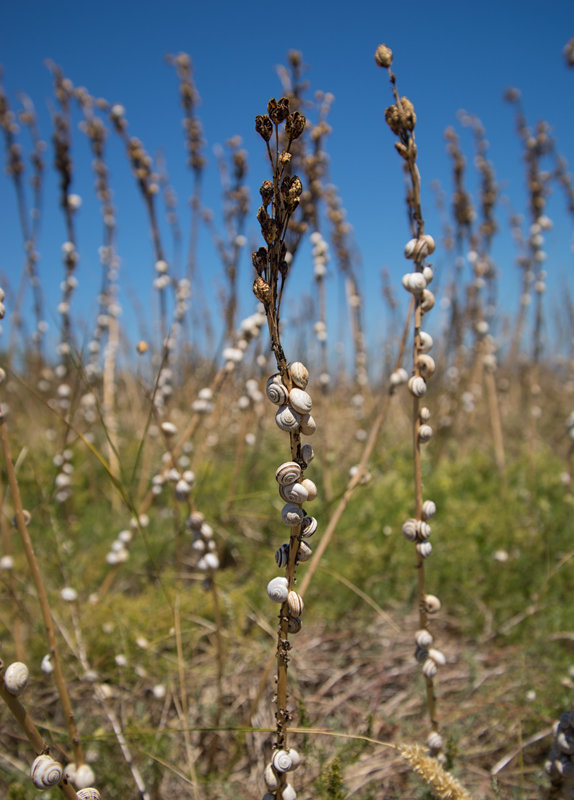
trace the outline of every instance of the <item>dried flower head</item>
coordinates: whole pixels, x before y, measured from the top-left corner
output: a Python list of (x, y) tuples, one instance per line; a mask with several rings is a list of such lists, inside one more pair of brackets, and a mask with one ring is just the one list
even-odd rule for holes
[(384, 44), (380, 44), (377, 49), (375, 53), (375, 61), (378, 66), (385, 68), (387, 68), (391, 66), (393, 58), (393, 54), (391, 49)]
[(271, 98), (268, 103), (268, 114), (274, 124), (281, 124), (289, 116), (289, 100), (285, 97), (281, 97), (278, 102), (275, 98)]
[(257, 132), (267, 142), (269, 141), (272, 135), (273, 130), (273, 126), (270, 118), (266, 115), (257, 115), (255, 119), (255, 128)]

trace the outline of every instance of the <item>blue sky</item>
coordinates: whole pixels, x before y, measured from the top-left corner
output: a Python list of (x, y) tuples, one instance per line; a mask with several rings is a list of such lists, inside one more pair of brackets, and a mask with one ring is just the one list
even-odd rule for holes
[[(265, 4), (253, 2), (123, 2), (74, 3), (60, 0), (50, 3), (22, 0), (3, 4), (0, 13), (0, 62), (4, 68), (3, 84), (14, 108), (18, 108), (17, 91), (25, 91), (36, 104), (42, 136), (49, 141), (52, 84), (43, 60), (51, 57), (76, 85), (85, 85), (92, 94), (125, 105), (131, 133), (141, 138), (149, 154), (162, 153), (179, 202), (180, 225), (186, 230), (192, 181), (185, 160), (176, 76), (164, 59), (166, 53), (188, 52), (192, 58), (209, 161), (204, 198), (219, 220), (219, 189), (213, 146), (239, 134), (248, 153), (253, 219), (247, 232), (250, 239), (259, 236), (255, 216), (259, 183), (268, 176), (261, 143), (253, 128), (254, 115), (264, 112), (268, 98), (282, 93), (276, 71), (290, 49), (302, 50), (312, 88), (334, 93), (329, 142), (330, 180), (338, 186), (362, 259), (358, 269), (366, 299), (367, 334), (372, 347), (380, 343), (385, 312), (381, 296), (381, 267), (389, 268), (400, 297), (400, 278), (406, 267), (401, 250), (408, 237), (400, 164), (383, 113), (391, 98), (386, 72), (375, 67), (372, 54), (382, 40), (393, 48), (399, 91), (413, 101), (418, 116), (417, 137), (427, 230), (439, 240), (441, 232), (430, 183), (438, 178), (449, 197), (452, 191), (451, 169), (445, 150), (444, 129), (455, 124), (468, 159), (472, 186), (472, 138), (457, 123), (457, 111), (462, 108), (480, 117), (486, 129), (497, 177), (516, 212), (526, 212), (524, 169), (512, 111), (501, 98), (507, 86), (520, 88), (529, 123), (547, 119), (563, 155), (574, 163), (574, 70), (565, 67), (562, 49), (574, 32), (574, 4), (569, 0), (550, 2), (412, 2), (407, 6), (382, 2)], [(143, 205), (135, 189), (118, 140), (110, 134), (110, 170), (118, 213), (124, 316), (128, 330), (136, 331), (130, 296), (136, 293), (145, 313), (153, 313), (151, 285), (153, 256)], [(78, 217), (80, 283), (72, 310), (90, 321), (99, 284), (97, 249), (101, 232), (86, 141), (76, 129), (74, 136), (75, 191), (85, 200)], [(39, 270), (49, 304), (54, 330), (62, 270), (59, 247), (65, 238), (63, 221), (57, 207), (57, 183), (48, 151)], [(555, 225), (548, 237), (548, 311), (557, 303), (565, 283), (572, 285), (572, 219), (567, 216), (562, 195), (556, 187), (547, 210)], [(0, 273), (14, 283), (23, 259), (12, 185), (0, 176)], [(502, 232), (496, 239), (494, 254), (503, 273), (502, 285), (507, 309), (515, 307), (519, 282), (505, 209), (498, 209)], [(215, 310), (217, 287), (224, 284), (219, 263), (205, 231), (199, 249), (204, 282), (214, 289), (208, 300)], [(241, 314), (252, 312), (250, 262), (246, 252), (241, 275)], [(311, 288), (311, 265), (305, 251), (295, 268), (292, 291)], [(449, 270), (450, 261), (438, 248), (435, 258), (437, 269)], [(339, 293), (333, 265), (330, 294), (335, 305)]]

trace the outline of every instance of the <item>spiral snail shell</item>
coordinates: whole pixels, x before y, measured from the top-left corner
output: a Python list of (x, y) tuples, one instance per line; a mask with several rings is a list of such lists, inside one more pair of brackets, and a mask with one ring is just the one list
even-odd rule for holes
[(63, 768), (61, 764), (53, 759), (48, 755), (41, 755), (36, 758), (32, 764), (30, 772), (30, 776), (33, 783), (38, 789), (47, 789), (56, 785), (61, 781), (63, 774)]
[(415, 634), (415, 641), (417, 645), (422, 648), (428, 648), (432, 645), (433, 641), (433, 637), (431, 633), (426, 629), (419, 629)]
[(422, 273), (426, 281), (427, 285), (428, 285), (432, 282), (434, 275), (432, 268), (429, 266), (425, 266), (422, 271)]
[(274, 791), (278, 788), (279, 784), (279, 780), (272, 763), (266, 765), (264, 772), (264, 779), (266, 786), (270, 791)]
[(317, 489), (316, 484), (311, 480), (307, 478), (301, 481), (301, 485), (306, 489), (307, 493), (307, 501), (312, 502), (317, 496)]
[(307, 465), (312, 461), (314, 457), (314, 453), (313, 448), (310, 444), (304, 444), (301, 450), (301, 454), (303, 459)]
[(300, 429), (302, 434), (307, 435), (312, 435), (315, 433), (317, 426), (315, 420), (311, 414), (306, 414), (300, 418)]
[(300, 465), (296, 462), (290, 461), (282, 464), (276, 469), (275, 477), (280, 485), (288, 485), (296, 482), (301, 478), (302, 472)]
[(418, 530), (418, 521), (414, 519), (409, 519), (403, 524), (402, 529), (403, 536), (409, 541), (414, 542), (417, 540)]
[(288, 587), (288, 579), (282, 576), (279, 576), (270, 580), (267, 586), (267, 593), (270, 599), (274, 602), (281, 604), (287, 600), (289, 592)]
[(430, 648), (428, 652), (429, 657), (438, 665), (443, 667), (446, 663), (446, 658), (442, 652), (434, 648)]
[(433, 345), (433, 340), (430, 334), (426, 332), (421, 330), (419, 333), (419, 347), (422, 353), (428, 353), (432, 349)]
[(275, 751), (272, 757), (272, 765), (277, 772), (282, 773), (290, 771), (296, 768), (299, 764), (301, 760), (299, 753), (292, 748), (288, 750), (280, 749)]
[(89, 787), (94, 782), (95, 778), (94, 772), (88, 764), (82, 763), (76, 770), (74, 781), (75, 785), (80, 789)]
[(275, 416), (276, 423), (280, 429), (288, 432), (297, 430), (301, 422), (301, 416), (293, 409), (287, 405), (281, 405), (278, 410)]
[(425, 521), (422, 520), (417, 522), (417, 534), (418, 534), (417, 538), (421, 541), (425, 541), (430, 537), (431, 533), (431, 526)]
[(292, 502), (290, 503), (302, 504), (308, 500), (308, 492), (303, 483), (296, 482), (284, 485), (280, 484), (279, 487), (279, 493), (282, 499), (287, 503)]
[(309, 538), (316, 532), (318, 525), (317, 519), (311, 516), (307, 516), (303, 518), (301, 525), (301, 536), (305, 538)]
[(414, 272), (410, 273), (406, 273), (402, 278), (402, 286), (409, 292), (415, 294), (419, 294), (426, 288), (427, 282), (421, 272)]
[(281, 381), (280, 376), (276, 375), (268, 379), (266, 386), (266, 395), (271, 402), (277, 405), (283, 405), (287, 403), (289, 394), (288, 390)]
[(424, 598), (423, 606), (425, 611), (429, 614), (433, 614), (438, 612), (440, 610), (441, 606), (440, 600), (434, 595), (430, 594), (426, 594)]
[(421, 296), (421, 300), (420, 307), (423, 312), (428, 312), (434, 307), (435, 303), (435, 297), (433, 293), (428, 289), (424, 289)]
[(297, 795), (292, 785), (288, 783), (283, 787), (282, 796), (282, 800), (296, 800)]
[(291, 616), (296, 617), (300, 617), (303, 611), (304, 606), (303, 599), (297, 592), (292, 590), (288, 594), (287, 601), (289, 610)]
[(293, 634), (297, 633), (301, 630), (302, 626), (302, 622), (300, 617), (289, 617), (288, 624), (288, 631)]
[(431, 554), (432, 550), (432, 544), (427, 541), (426, 542), (418, 543), (416, 545), (416, 549), (419, 554), (422, 558), (427, 558)]
[(309, 394), (305, 391), (295, 386), (289, 393), (289, 404), (299, 413), (303, 415), (309, 413), (312, 408), (312, 400)]
[(418, 356), (416, 363), (421, 375), (426, 379), (430, 377), (435, 373), (436, 367), (434, 359), (428, 354), (423, 353)]
[(289, 367), (289, 374), (294, 385), (299, 388), (304, 390), (308, 384), (309, 376), (308, 370), (302, 362), (292, 362)]
[(431, 413), (427, 406), (420, 408), (419, 414), (419, 418), (421, 423), (425, 423), (429, 421), (431, 417)]
[(432, 517), (436, 512), (436, 504), (431, 500), (427, 500), (423, 502), (422, 509), (422, 513), (423, 519), (428, 519)]
[(99, 791), (93, 787), (85, 787), (87, 788), (80, 789), (76, 792), (78, 800), (101, 800), (101, 796)]
[(431, 439), (433, 434), (433, 430), (431, 426), (427, 424), (421, 424), (418, 430), (418, 439), (420, 443), (427, 443)]
[(305, 542), (301, 540), (297, 553), (297, 560), (299, 563), (303, 563), (309, 560), (312, 554), (312, 550), (310, 546)]
[(438, 668), (436, 663), (432, 658), (427, 658), (424, 663), (422, 669), (423, 675), (429, 679), (434, 677), (438, 673)]
[(424, 378), (417, 376), (412, 376), (408, 382), (408, 386), (409, 390), (413, 396), (421, 398), (426, 392), (427, 387)]
[(289, 543), (283, 543), (277, 550), (275, 554), (275, 560), (279, 568), (284, 567), (287, 565), (289, 557)]
[(427, 745), (431, 751), (440, 751), (443, 746), (443, 739), (441, 735), (437, 731), (433, 731), (429, 735), (427, 739)]
[(29, 671), (27, 666), (22, 662), (15, 662), (7, 666), (4, 677), (4, 683), (7, 691), (14, 696), (19, 696), (25, 688), (28, 682), (29, 676)]
[(281, 516), (283, 523), (291, 527), (295, 527), (301, 523), (304, 517), (304, 513), (300, 506), (293, 503), (286, 503), (282, 509)]

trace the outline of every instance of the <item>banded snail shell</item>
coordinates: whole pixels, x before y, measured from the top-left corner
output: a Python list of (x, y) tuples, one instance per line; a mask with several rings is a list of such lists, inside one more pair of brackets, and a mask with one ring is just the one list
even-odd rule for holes
[(424, 663), (422, 669), (423, 675), (427, 678), (432, 678), (436, 675), (438, 671), (438, 667), (435, 661), (431, 658), (427, 658)]
[(270, 580), (267, 586), (267, 593), (270, 599), (274, 602), (281, 604), (287, 600), (289, 592), (287, 577), (279, 576)]
[(440, 600), (434, 595), (430, 594), (426, 594), (424, 598), (423, 605), (424, 609), (428, 614), (432, 614), (436, 613), (440, 610), (441, 606)]
[(302, 477), (302, 469), (298, 463), (291, 461), (289, 462), (285, 462), (279, 466), (275, 473), (275, 477), (279, 484), (286, 485), (296, 482)]
[(306, 388), (309, 378), (309, 373), (303, 362), (294, 362), (289, 365), (289, 374), (294, 385), (299, 388), (304, 390)]
[(417, 537), (420, 541), (424, 541), (428, 539), (431, 534), (431, 526), (425, 521), (420, 520), (417, 524), (417, 531), (418, 537)]
[(15, 662), (7, 666), (4, 677), (4, 683), (7, 691), (14, 696), (19, 696), (23, 691), (28, 683), (29, 675), (28, 667), (22, 662)]
[(417, 376), (412, 376), (408, 382), (408, 386), (409, 390), (413, 396), (421, 398), (426, 393), (427, 387), (424, 378)]
[(275, 416), (276, 423), (280, 429), (289, 432), (297, 430), (301, 422), (301, 416), (293, 409), (287, 405), (281, 405), (278, 410)]
[(297, 633), (301, 630), (302, 624), (300, 617), (289, 617), (288, 624), (288, 631), (293, 634)]
[(428, 519), (432, 517), (436, 512), (436, 504), (431, 500), (427, 500), (423, 502), (422, 509), (422, 515), (423, 519)]
[(309, 394), (305, 391), (296, 387), (289, 392), (289, 404), (299, 413), (303, 415), (309, 413), (312, 408), (312, 400)]
[(415, 641), (417, 645), (422, 648), (429, 648), (432, 644), (434, 640), (432, 634), (426, 629), (419, 629), (415, 634)]
[(279, 568), (284, 567), (287, 565), (289, 557), (289, 543), (283, 543), (277, 550), (275, 554), (275, 560)]
[(418, 521), (414, 519), (409, 519), (403, 524), (402, 529), (403, 536), (409, 541), (414, 542), (417, 540), (418, 528)]
[(307, 435), (312, 435), (315, 433), (317, 426), (315, 421), (311, 414), (305, 414), (300, 420), (300, 429), (302, 434)]
[(87, 788), (80, 789), (76, 792), (78, 800), (101, 800), (101, 796), (99, 791), (93, 787), (85, 787)]
[(46, 789), (59, 784), (63, 776), (63, 766), (48, 755), (40, 755), (34, 761), (31, 767), (30, 774), (31, 780), (38, 789)]
[(422, 353), (418, 357), (416, 363), (421, 375), (425, 378), (431, 377), (434, 373), (436, 369), (435, 361), (430, 355)]
[(296, 482), (284, 485), (279, 484), (279, 494), (284, 501), (288, 503), (295, 503), (300, 505), (307, 501), (308, 497), (308, 492), (303, 483)]
[(421, 298), (420, 307), (423, 312), (427, 312), (431, 310), (434, 306), (435, 302), (435, 297), (433, 293), (429, 289), (425, 289), (422, 293)]
[(301, 523), (304, 517), (304, 513), (300, 506), (293, 503), (286, 503), (281, 512), (281, 516), (283, 523), (291, 527), (295, 527)]
[[(273, 376), (267, 381), (266, 390), (266, 395), (271, 402), (277, 405), (283, 405), (287, 403), (289, 394), (288, 390), (280, 380), (280, 376)], [(278, 377), (278, 380), (274, 379)]]
[(317, 496), (317, 489), (316, 484), (311, 480), (307, 478), (301, 481), (301, 485), (306, 489), (307, 493), (307, 501), (312, 502)]
[(298, 617), (302, 614), (304, 606), (303, 599), (297, 592), (292, 590), (288, 594), (287, 601), (290, 613), (291, 616)]
[(432, 336), (428, 333), (421, 330), (419, 333), (419, 347), (422, 353), (428, 353), (432, 349), (433, 345), (433, 341)]
[(427, 541), (420, 543), (420, 542), (416, 544), (416, 549), (419, 554), (422, 558), (426, 558), (431, 555), (432, 549), (432, 544)]
[(74, 780), (75, 785), (80, 789), (86, 788), (90, 787), (95, 780), (94, 772), (90, 766), (84, 763), (77, 767)]
[(306, 516), (302, 521), (301, 526), (301, 536), (305, 538), (310, 538), (316, 531), (318, 526), (318, 522), (314, 517), (310, 516)]
[(310, 546), (305, 542), (301, 540), (297, 553), (297, 563), (303, 563), (309, 560), (312, 554), (312, 550)]

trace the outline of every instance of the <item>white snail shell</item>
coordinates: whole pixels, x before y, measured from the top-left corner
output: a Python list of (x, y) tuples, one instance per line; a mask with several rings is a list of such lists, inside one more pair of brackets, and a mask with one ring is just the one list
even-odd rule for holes
[(4, 682), (6, 689), (11, 695), (16, 696), (20, 695), (27, 685), (29, 677), (29, 671), (27, 666), (22, 662), (15, 662), (7, 666), (4, 677)]
[(436, 512), (436, 504), (431, 500), (427, 500), (423, 502), (422, 509), (422, 513), (423, 519), (428, 519), (432, 517)]
[(317, 496), (317, 488), (315, 484), (312, 480), (306, 478), (301, 481), (301, 485), (306, 489), (307, 493), (307, 501), (312, 502)]
[(279, 780), (277, 775), (273, 768), (273, 764), (269, 763), (265, 768), (264, 773), (264, 779), (266, 786), (269, 790), (273, 791), (277, 789), (279, 785)]
[(301, 422), (301, 416), (288, 405), (281, 405), (278, 410), (275, 417), (276, 423), (280, 429), (288, 432), (297, 430)]
[(418, 521), (414, 519), (409, 519), (403, 524), (402, 529), (403, 536), (409, 541), (413, 542), (417, 540), (418, 528)]
[(95, 778), (94, 772), (90, 766), (84, 763), (77, 767), (74, 780), (75, 785), (80, 789), (89, 787), (94, 782)]
[(431, 310), (434, 306), (435, 302), (435, 297), (433, 293), (428, 289), (422, 291), (420, 307), (422, 311), (427, 312)]
[(289, 771), (294, 768), (290, 751), (280, 749), (275, 751), (272, 757), (272, 765), (277, 772), (282, 773)]
[(312, 554), (312, 550), (310, 546), (305, 542), (301, 540), (297, 553), (297, 560), (299, 563), (303, 563), (309, 560)]
[(80, 789), (76, 792), (78, 800), (101, 800), (101, 796), (99, 791), (93, 787), (88, 787)]
[(423, 675), (428, 678), (432, 678), (438, 673), (438, 668), (436, 663), (432, 658), (427, 658), (424, 663), (422, 669)]
[(420, 294), (426, 287), (427, 283), (422, 273), (423, 272), (413, 272), (411, 273), (406, 273), (402, 278), (402, 286), (408, 291), (414, 294)]
[(431, 751), (440, 751), (443, 746), (443, 738), (438, 732), (434, 731), (427, 737), (427, 745)]
[(303, 362), (292, 362), (289, 367), (289, 374), (294, 385), (299, 388), (304, 390), (306, 388), (309, 378), (309, 373)]
[(292, 461), (286, 462), (280, 465), (276, 471), (275, 477), (279, 484), (284, 485), (292, 484), (300, 479), (302, 474), (302, 469), (298, 463)]
[(421, 555), (422, 558), (426, 558), (431, 555), (432, 549), (432, 543), (428, 542), (417, 543), (416, 548), (417, 552)]
[(433, 341), (432, 336), (428, 333), (421, 330), (419, 333), (419, 346), (422, 353), (428, 353), (432, 349), (433, 345)]
[(297, 592), (292, 590), (288, 594), (287, 601), (290, 613), (290, 615), (294, 617), (298, 617), (302, 614), (304, 606), (303, 599)]
[(417, 366), (421, 374), (425, 379), (432, 376), (435, 372), (436, 368), (435, 362), (432, 356), (423, 353), (418, 356), (417, 361)]
[(300, 505), (307, 501), (308, 497), (308, 492), (303, 483), (296, 482), (284, 485), (280, 484), (279, 487), (279, 494), (284, 501), (288, 503), (295, 503)]
[(434, 595), (430, 594), (426, 594), (424, 598), (424, 609), (428, 614), (432, 614), (436, 613), (440, 610), (441, 606), (440, 600)]
[(175, 425), (169, 421), (165, 421), (161, 423), (161, 429), (164, 434), (169, 437), (173, 436), (177, 433), (177, 429)]
[(289, 617), (288, 624), (288, 631), (293, 634), (297, 633), (301, 630), (302, 624), (300, 617)]
[(304, 517), (304, 513), (300, 506), (293, 503), (286, 503), (281, 512), (281, 516), (283, 523), (291, 527), (295, 527), (301, 523)]
[(277, 550), (275, 554), (275, 560), (279, 568), (284, 567), (287, 565), (289, 557), (289, 543), (283, 543)]
[(404, 248), (404, 256), (408, 259), (414, 258), (414, 254), (417, 241), (414, 237), (407, 242)]
[(306, 464), (308, 464), (313, 460), (314, 456), (314, 452), (312, 446), (309, 444), (304, 444), (301, 450), (302, 457)]
[(272, 601), (281, 604), (287, 600), (289, 592), (288, 587), (288, 579), (282, 576), (279, 576), (270, 580), (267, 586), (267, 594)]
[(431, 648), (428, 652), (429, 657), (438, 665), (443, 667), (446, 663), (446, 658), (442, 652), (437, 649)]
[(431, 439), (433, 434), (433, 430), (431, 426), (426, 424), (424, 424), (419, 426), (418, 432), (418, 436), (419, 442), (423, 443), (427, 443)]
[(314, 517), (310, 516), (306, 516), (302, 521), (301, 526), (301, 536), (305, 538), (310, 538), (316, 531), (318, 526), (318, 522)]
[(408, 378), (408, 374), (406, 370), (401, 367), (396, 370), (391, 374), (390, 378), (390, 382), (392, 386), (397, 386), (407, 382)]
[(30, 774), (31, 779), (35, 786), (40, 789), (46, 789), (54, 786), (60, 783), (63, 775), (63, 768), (61, 764), (47, 755), (40, 755), (34, 761), (31, 767)]
[(315, 421), (311, 414), (305, 414), (300, 420), (300, 428), (301, 432), (305, 435), (311, 435), (315, 433), (317, 426)]
[(415, 641), (418, 647), (425, 648), (429, 648), (432, 644), (434, 640), (432, 635), (429, 631), (425, 629), (421, 629), (416, 632), (415, 637)]
[(296, 792), (291, 784), (287, 783), (283, 788), (282, 795), (282, 800), (296, 800)]
[(309, 394), (305, 391), (296, 387), (289, 392), (289, 404), (299, 413), (303, 415), (310, 413), (312, 406), (312, 400)]
[(433, 279), (434, 275), (432, 268), (428, 266), (425, 266), (422, 271), (422, 273), (426, 281), (427, 285), (431, 283)]
[(408, 382), (408, 386), (409, 390), (413, 396), (421, 398), (426, 392), (427, 387), (424, 378), (417, 376), (412, 376)]
[(417, 524), (417, 531), (418, 535), (417, 537), (420, 541), (424, 541), (428, 539), (431, 534), (431, 526), (425, 521), (420, 520)]
[(271, 402), (277, 405), (282, 405), (287, 403), (289, 394), (288, 390), (281, 381), (280, 375), (270, 377), (266, 385), (266, 395)]
[(419, 412), (419, 418), (422, 423), (428, 422), (430, 420), (431, 414), (430, 410), (426, 407), (422, 407)]

